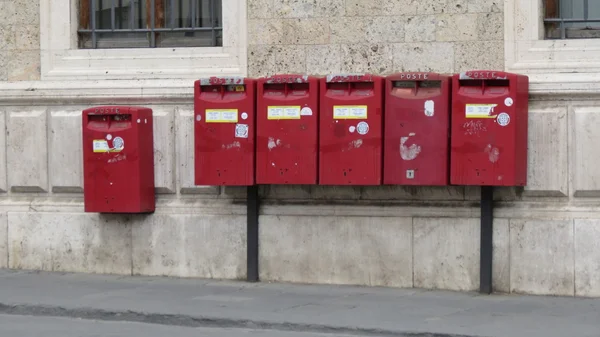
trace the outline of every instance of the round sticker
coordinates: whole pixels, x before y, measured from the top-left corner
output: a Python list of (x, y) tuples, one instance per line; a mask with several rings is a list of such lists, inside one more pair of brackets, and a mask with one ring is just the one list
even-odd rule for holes
[(113, 148), (118, 149), (123, 149), (124, 147), (124, 142), (123, 138), (119, 137), (115, 137), (113, 141)]
[(356, 129), (354, 126), (350, 126), (349, 128), (349, 132), (352, 133), (354, 133)]
[(241, 115), (241, 117), (244, 121), (245, 120), (248, 118), (248, 114), (245, 112), (244, 111)]
[(140, 123), (141, 121), (141, 119), (137, 119), (137, 123)]
[(197, 115), (196, 117), (196, 121), (201, 121), (202, 120), (202, 116), (201, 115)]
[(311, 116), (313, 114), (312, 109), (308, 107), (304, 107), (303, 109), (302, 107), (301, 114), (303, 116)]
[(357, 132), (362, 135), (366, 135), (367, 134), (369, 130), (369, 126), (368, 123), (364, 122), (360, 122), (357, 126)]
[(512, 98), (509, 97), (505, 99), (505, 105), (508, 107), (512, 106), (513, 104), (514, 103)]
[(497, 123), (501, 126), (507, 126), (510, 122), (510, 116), (506, 113), (502, 112), (504, 113), (500, 113), (497, 118)]
[(109, 133), (106, 137), (107, 140), (111, 140), (112, 139), (112, 135), (110, 134)]

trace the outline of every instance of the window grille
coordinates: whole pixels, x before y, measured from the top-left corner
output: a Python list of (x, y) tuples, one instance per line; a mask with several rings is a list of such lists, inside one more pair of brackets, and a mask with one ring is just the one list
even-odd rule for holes
[(544, 7), (545, 13), (544, 22), (546, 34), (546, 39), (571, 39), (600, 38), (600, 0), (544, 0)]
[(207, 47), (222, 46), (222, 0), (79, 0), (79, 47), (85, 49), (122, 48), (189, 47)]

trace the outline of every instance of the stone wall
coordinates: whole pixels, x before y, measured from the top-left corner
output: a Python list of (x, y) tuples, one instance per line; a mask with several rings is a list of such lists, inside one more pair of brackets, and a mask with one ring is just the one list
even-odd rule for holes
[(249, 76), (258, 76), (276, 73), (294, 72), (314, 74), (323, 74), (341, 72), (371, 72), (377, 74), (385, 74), (401, 71), (429, 71), (447, 73), (476, 69), (503, 69), (503, 2), (498, 0), (405, 0), (395, 1), (373, 0), (248, 0), (249, 29)]
[[(183, 83), (167, 87), (163, 81), (139, 89), (134, 82), (104, 81), (31, 81), (18, 83), (0, 83), (0, 132), (0, 267), (59, 271), (217, 278), (245, 278), (246, 244), (245, 189), (198, 186), (193, 185), (193, 113), (191, 84)], [(479, 285), (479, 187), (388, 187), (263, 186), (260, 222), (260, 278), (267, 281), (476, 290)], [(487, 0), (248, 0), (249, 73), (252, 77), (271, 73), (296, 72), (318, 74), (367, 71), (382, 74), (405, 70), (455, 72), (475, 68), (503, 69), (503, 1)], [(599, 120), (598, 95), (548, 94), (534, 86), (530, 106), (528, 187), (497, 189), (494, 227), (494, 289), (505, 292), (600, 297), (600, 245), (600, 172), (594, 169), (600, 161), (595, 145), (599, 140), (594, 127)], [(155, 183), (157, 190), (157, 211), (150, 215), (104, 215), (83, 213), (82, 180), (81, 109), (100, 104), (140, 104), (154, 108)], [(38, 43), (26, 44), (26, 26), (35, 37), (35, 14), (6, 17), (0, 52), (11, 56), (3, 65), (8, 79), (39, 79), (39, 67), (19, 68), (18, 64), (33, 64), (17, 48), (26, 48), (39, 59)], [(22, 11), (36, 1), (0, 1), (0, 6)], [(13, 24), (17, 17), (27, 21)]]
[(0, 81), (9, 81), (38, 80), (40, 77), (40, 42), (39, 1), (35, 0), (2, 0), (0, 3)]

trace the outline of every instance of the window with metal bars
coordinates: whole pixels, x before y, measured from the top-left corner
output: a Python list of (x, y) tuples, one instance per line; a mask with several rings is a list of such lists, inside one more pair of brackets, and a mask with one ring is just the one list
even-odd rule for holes
[(600, 0), (544, 0), (544, 4), (545, 16), (544, 20), (545, 28), (545, 35), (546, 39), (581, 39), (600, 38)]
[(85, 49), (124, 48), (210, 47), (222, 46), (222, 0), (79, 0), (79, 47)]

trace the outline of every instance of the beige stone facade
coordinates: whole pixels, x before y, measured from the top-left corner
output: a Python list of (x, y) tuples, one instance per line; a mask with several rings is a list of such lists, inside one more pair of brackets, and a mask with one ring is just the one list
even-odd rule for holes
[[(61, 271), (242, 279), (246, 276), (245, 189), (195, 186), (193, 182), (193, 120), (192, 81), (198, 77), (219, 74), (259, 76), (268, 74), (294, 72), (323, 75), (338, 72), (368, 72), (384, 74), (401, 71), (430, 71), (451, 73), (474, 69), (500, 69), (528, 74), (531, 78), (528, 187), (497, 189), (494, 228), (494, 289), (505, 292), (600, 297), (600, 183), (597, 127), (600, 80), (597, 40), (547, 42), (539, 38), (541, 0), (223, 0), (225, 40), (223, 49), (76, 50), (73, 11), (76, 0), (1, 0), (0, 51), (2, 58), (0, 93), (0, 141), (0, 267)], [(260, 279), (276, 281), (473, 290), (479, 287), (479, 187), (375, 187), (265, 186), (261, 187), (260, 246)], [(152, 215), (104, 215), (83, 213), (82, 179), (81, 109), (99, 104), (136, 104), (153, 107), (155, 119), (154, 141), (157, 211)]]
[(404, 0), (398, 1), (348, 0), (291, 0), (287, 1), (271, 0), (249, 0), (248, 22), (249, 50), (248, 72), (250, 76), (261, 76), (274, 73), (295, 72), (319, 75), (343, 72), (369, 72), (377, 74), (387, 74), (403, 71), (425, 71), (452, 73), (475, 69), (504, 69), (503, 1), (472, 0), (436, 0), (430, 1)]

